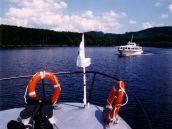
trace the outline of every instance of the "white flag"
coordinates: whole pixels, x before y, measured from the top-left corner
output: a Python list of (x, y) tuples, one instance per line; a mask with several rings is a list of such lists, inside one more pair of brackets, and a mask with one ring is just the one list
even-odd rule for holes
[(88, 67), (91, 63), (91, 59), (89, 58), (85, 58), (85, 53), (84, 40), (84, 33), (82, 36), (82, 40), (80, 44), (79, 51), (77, 59), (77, 66), (80, 67)]

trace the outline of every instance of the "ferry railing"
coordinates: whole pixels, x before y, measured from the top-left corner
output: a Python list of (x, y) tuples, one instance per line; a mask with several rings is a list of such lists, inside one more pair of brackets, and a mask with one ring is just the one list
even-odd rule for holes
[[(118, 81), (122, 80), (117, 77), (110, 75), (100, 72), (94, 71), (88, 71), (85, 73), (89, 74), (93, 74), (92, 82), (91, 83), (89, 95), (88, 100), (89, 103), (90, 101), (92, 96), (93, 88), (96, 77), (96, 75), (101, 75), (112, 79), (116, 81)], [(133, 90), (131, 93), (131, 90), (128, 89), (136, 101), (137, 105), (138, 105), (137, 110), (137, 112), (140, 108), (143, 113), (145, 119), (148, 125), (148, 127), (149, 129), (153, 129), (149, 118), (147, 114), (143, 105), (140, 100), (139, 100)], [(29, 75), (25, 76), (20, 76), (14, 77), (0, 78), (0, 81), (4, 81), (16, 79), (28, 79), (32, 77), (34, 75)], [(53, 74), (58, 75), (63, 75), (68, 74), (66, 75), (73, 74), (83, 74), (83, 72), (81, 71), (75, 71), (73, 72), (57, 72)], [(43, 89), (42, 87), (43, 96), (45, 97), (44, 81), (43, 79), (42, 81)], [(137, 122), (136, 125), (132, 128), (136, 129), (140, 127), (137, 126)]]

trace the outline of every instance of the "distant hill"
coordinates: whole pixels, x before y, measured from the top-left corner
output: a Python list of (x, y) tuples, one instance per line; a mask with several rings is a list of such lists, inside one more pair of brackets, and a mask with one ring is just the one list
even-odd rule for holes
[(132, 34), (134, 37), (134, 41), (139, 43), (139, 44), (143, 46), (147, 46), (164, 47), (172, 47), (172, 27), (153, 27), (155, 28), (151, 28), (143, 30), (136, 32), (132, 32), (126, 33), (118, 37), (120, 38), (119, 40), (120, 42), (120, 39), (126, 39), (126, 41), (128, 37), (128, 40), (131, 36)]
[[(5, 25), (0, 25), (0, 48), (12, 47), (24, 47), (45, 46), (78, 46), (81, 40), (81, 34), (76, 32), (60, 32), (49, 30), (20, 27)], [(115, 46), (125, 44), (130, 40), (132, 35), (134, 36), (134, 41), (142, 46), (161, 47), (172, 47), (172, 27), (168, 26), (170, 27), (156, 27), (143, 30), (135, 32), (128, 32), (124, 34), (117, 34), (98, 32), (95, 31), (85, 32), (85, 42), (87, 46)]]

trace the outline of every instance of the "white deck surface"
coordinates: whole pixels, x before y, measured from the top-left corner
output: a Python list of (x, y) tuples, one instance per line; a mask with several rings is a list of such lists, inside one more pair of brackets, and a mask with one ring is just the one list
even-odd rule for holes
[[(50, 120), (53, 125), (54, 129), (131, 129), (125, 121), (121, 118), (119, 118), (119, 123), (110, 126), (105, 124), (102, 117), (102, 112), (103, 108), (95, 105), (90, 105), (89, 108), (83, 108), (83, 104), (81, 103), (61, 103), (60, 105), (59, 103), (57, 109), (53, 111), (54, 115), (53, 116)], [(0, 111), (0, 129), (7, 129), (6, 124), (11, 120), (16, 120), (19, 115), (20, 111), (24, 108), (17, 108), (8, 110), (2, 111)]]

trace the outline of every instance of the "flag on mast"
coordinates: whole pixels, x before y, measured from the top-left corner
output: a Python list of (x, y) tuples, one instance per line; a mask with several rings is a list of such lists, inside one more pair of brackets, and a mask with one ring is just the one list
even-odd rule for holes
[(85, 58), (85, 54), (84, 39), (84, 33), (82, 36), (82, 40), (79, 47), (79, 50), (76, 64), (77, 64), (78, 67), (82, 67), (83, 69), (83, 80), (84, 92), (83, 97), (84, 107), (86, 107), (86, 105), (89, 105), (87, 102), (86, 86), (86, 67), (88, 67), (91, 63), (91, 59), (89, 58)]
[(84, 33), (82, 36), (82, 40), (80, 44), (78, 55), (77, 60), (77, 66), (80, 67), (84, 67), (82, 68), (90, 66), (91, 62), (91, 58), (85, 58), (85, 53), (84, 40)]

